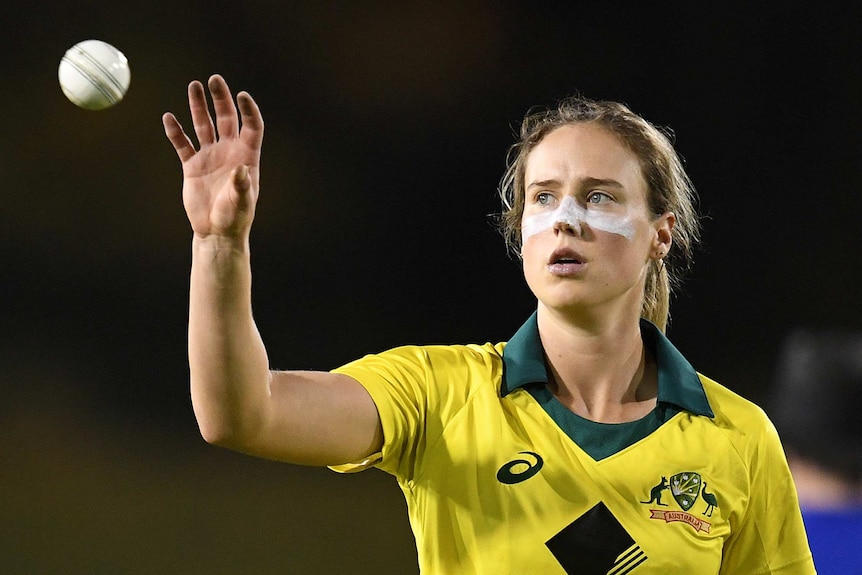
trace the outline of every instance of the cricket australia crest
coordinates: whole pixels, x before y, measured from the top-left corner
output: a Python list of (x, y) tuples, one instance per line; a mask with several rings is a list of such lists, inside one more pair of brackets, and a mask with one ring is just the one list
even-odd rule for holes
[[(649, 490), (649, 498), (639, 503), (651, 506), (649, 519), (661, 520), (667, 523), (682, 522), (690, 526), (697, 532), (709, 533), (712, 524), (703, 517), (712, 517), (714, 510), (718, 508), (718, 500), (715, 494), (707, 491), (707, 485), (699, 473), (689, 471), (673, 474), (669, 479), (663, 475), (660, 481)], [(668, 503), (662, 501), (662, 491), (669, 491), (680, 510), (673, 510), (671, 501), (671, 509), (658, 509), (653, 507), (668, 507)], [(703, 501), (705, 508), (689, 513), (698, 501), (700, 497)]]
[(702, 484), (701, 477), (698, 473), (690, 472), (683, 472), (673, 475), (670, 479), (670, 491), (676, 501), (684, 511), (688, 511), (695, 503), (698, 498)]

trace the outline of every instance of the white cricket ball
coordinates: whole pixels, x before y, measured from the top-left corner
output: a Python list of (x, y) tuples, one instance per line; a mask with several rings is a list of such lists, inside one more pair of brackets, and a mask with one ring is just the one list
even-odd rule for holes
[(120, 102), (126, 93), (130, 84), (130, 71), (127, 59), (123, 53), (110, 44), (99, 40), (86, 40), (76, 44), (67, 50), (60, 63), (58, 71), (58, 79), (63, 92), (72, 103), (86, 110), (101, 110), (112, 106)]

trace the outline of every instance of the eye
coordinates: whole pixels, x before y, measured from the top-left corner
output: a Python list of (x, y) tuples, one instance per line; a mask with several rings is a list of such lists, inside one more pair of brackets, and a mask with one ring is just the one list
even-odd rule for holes
[(535, 197), (535, 202), (540, 205), (546, 206), (551, 204), (553, 202), (554, 198), (552, 194), (548, 192), (539, 192)]
[(613, 201), (613, 198), (605, 192), (595, 190), (589, 193), (587, 199), (587, 203), (594, 204), (603, 204), (608, 202)]

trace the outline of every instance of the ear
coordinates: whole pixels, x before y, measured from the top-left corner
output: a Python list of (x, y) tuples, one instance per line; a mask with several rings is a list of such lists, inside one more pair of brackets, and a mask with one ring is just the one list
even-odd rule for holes
[(653, 221), (652, 225), (654, 230), (654, 234), (650, 254), (650, 258), (656, 260), (660, 260), (667, 256), (672, 246), (672, 231), (676, 221), (676, 215), (672, 212), (666, 212)]

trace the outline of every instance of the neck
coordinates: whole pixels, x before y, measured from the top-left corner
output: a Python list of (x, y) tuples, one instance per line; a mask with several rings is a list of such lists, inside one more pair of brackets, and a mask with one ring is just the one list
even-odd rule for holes
[(645, 351), (641, 337), (638, 317), (599, 322), (578, 322), (539, 304), (538, 328), (546, 356), (550, 378), (549, 387), (559, 401), (576, 414), (595, 421), (610, 423), (617, 423), (639, 419), (655, 407), (657, 388), (657, 370), (655, 364)]

